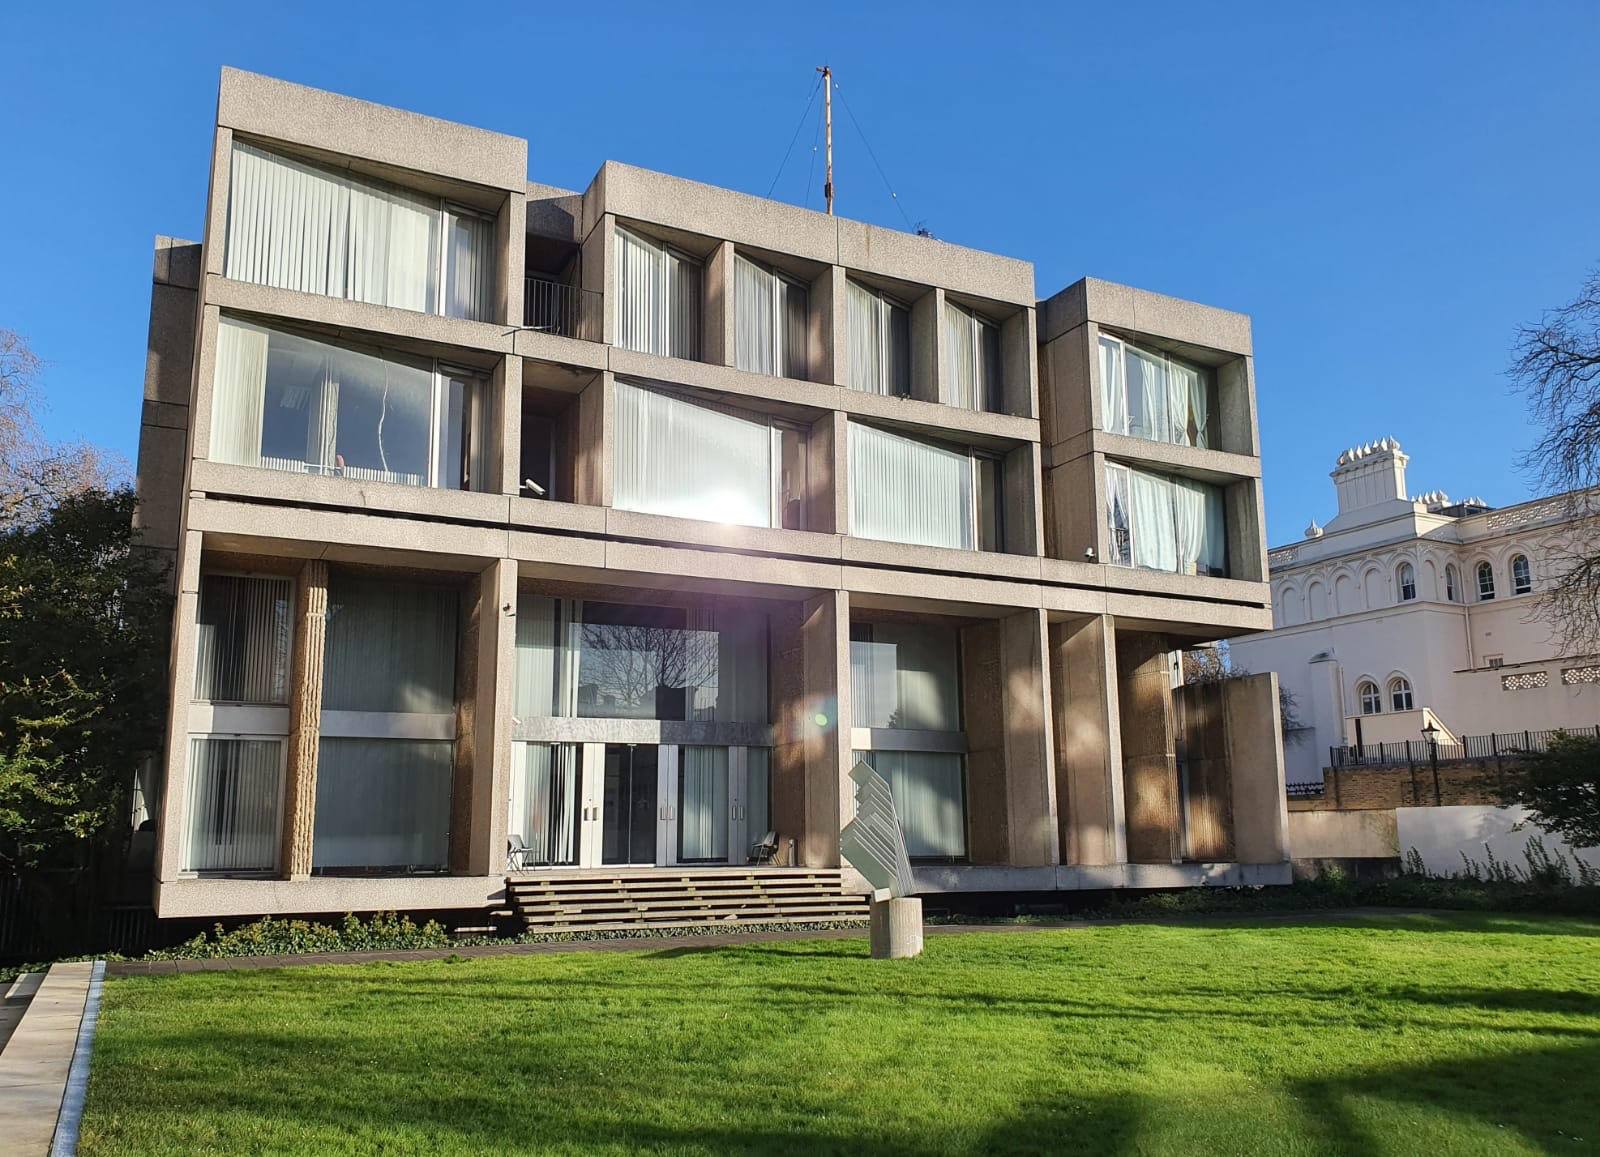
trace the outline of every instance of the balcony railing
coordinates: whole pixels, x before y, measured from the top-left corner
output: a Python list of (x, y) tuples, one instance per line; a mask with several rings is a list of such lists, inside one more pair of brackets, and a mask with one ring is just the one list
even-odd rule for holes
[(602, 294), (536, 276), (525, 277), (524, 328), (589, 341), (601, 341)]

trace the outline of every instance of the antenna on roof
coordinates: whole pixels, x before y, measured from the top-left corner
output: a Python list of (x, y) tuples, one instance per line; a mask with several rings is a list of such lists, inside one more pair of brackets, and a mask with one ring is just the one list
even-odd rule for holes
[(832, 106), (832, 74), (830, 66), (820, 66), (815, 70), (821, 74), (823, 80), (825, 100), (824, 106), (826, 146), (825, 179), (824, 190), (827, 215), (833, 215), (834, 210)]

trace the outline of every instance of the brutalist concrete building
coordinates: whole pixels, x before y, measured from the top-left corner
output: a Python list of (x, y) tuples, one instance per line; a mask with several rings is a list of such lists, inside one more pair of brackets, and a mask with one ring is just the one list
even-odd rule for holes
[(855, 806), (848, 772), (861, 758), (889, 779), (918, 888), (929, 901), (976, 893), (1059, 900), (1072, 890), (1287, 881), (1281, 736), (1273, 676), (1175, 688), (1174, 650), (1270, 626), (1249, 319), (1238, 314), (1091, 279), (1038, 301), (1031, 264), (606, 161), (583, 192), (530, 183), (526, 141), (226, 69), (222, 76), (203, 240), (157, 240), (139, 470), (139, 525), (146, 545), (170, 558), (176, 594), (166, 752), (140, 786), (158, 833), (156, 904), (162, 918), (381, 910), (518, 913), (531, 927), (839, 915), (861, 902), (838, 839)]

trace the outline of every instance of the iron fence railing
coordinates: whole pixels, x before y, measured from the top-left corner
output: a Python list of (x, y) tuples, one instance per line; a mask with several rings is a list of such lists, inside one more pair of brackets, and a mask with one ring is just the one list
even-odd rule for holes
[[(1547, 750), (1551, 739), (1558, 734), (1600, 737), (1600, 726), (1595, 727), (1524, 731), (1461, 737), (1459, 743), (1437, 743), (1436, 758), (1441, 763), (1488, 760)], [(1428, 763), (1436, 756), (1432, 745), (1425, 739), (1331, 747), (1329, 765), (1336, 769), (1363, 767), (1394, 767)]]
[(525, 294), (523, 323), (525, 328), (588, 341), (600, 341), (602, 334), (602, 296), (599, 292), (561, 283), (547, 278), (529, 276), (524, 279)]

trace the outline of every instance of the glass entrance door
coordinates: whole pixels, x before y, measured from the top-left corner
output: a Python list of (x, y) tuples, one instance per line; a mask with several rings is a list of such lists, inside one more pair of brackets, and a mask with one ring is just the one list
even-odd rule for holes
[(601, 808), (601, 860), (603, 864), (655, 865), (657, 852), (658, 748), (652, 745), (606, 744), (605, 748)]

